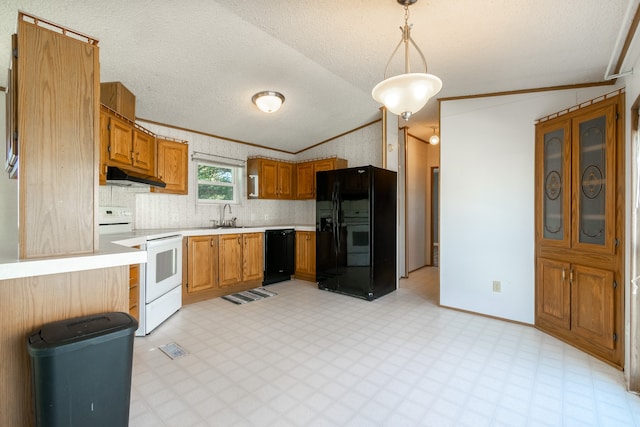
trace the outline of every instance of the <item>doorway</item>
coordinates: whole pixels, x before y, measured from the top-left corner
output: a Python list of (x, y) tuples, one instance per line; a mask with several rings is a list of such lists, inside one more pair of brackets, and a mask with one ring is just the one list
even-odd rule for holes
[(435, 267), (439, 266), (439, 166), (431, 167), (431, 205), (430, 207), (431, 213), (431, 265)]
[(406, 247), (407, 271), (411, 272), (426, 266), (431, 266), (438, 262), (439, 256), (434, 251), (434, 247), (437, 251), (439, 240), (438, 235), (439, 223), (438, 219), (439, 158), (439, 145), (433, 145), (408, 133), (406, 144)]

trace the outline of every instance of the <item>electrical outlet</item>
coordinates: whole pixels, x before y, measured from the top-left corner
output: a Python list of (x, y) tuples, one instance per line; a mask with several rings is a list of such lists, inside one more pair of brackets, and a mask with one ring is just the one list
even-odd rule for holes
[(264, 220), (269, 220), (269, 215), (268, 214), (264, 214)]
[(179, 214), (177, 213), (171, 213), (170, 217), (170, 221), (173, 223), (175, 223), (179, 222)]
[(493, 292), (500, 293), (501, 291), (501, 282), (496, 280), (494, 280), (493, 283)]

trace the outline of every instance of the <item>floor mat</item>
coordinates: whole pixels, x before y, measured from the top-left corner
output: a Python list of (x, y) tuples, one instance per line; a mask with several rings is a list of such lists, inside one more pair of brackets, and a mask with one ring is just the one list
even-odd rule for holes
[(243, 304), (267, 298), (273, 296), (278, 295), (274, 292), (263, 288), (256, 288), (249, 290), (221, 297), (236, 304)]

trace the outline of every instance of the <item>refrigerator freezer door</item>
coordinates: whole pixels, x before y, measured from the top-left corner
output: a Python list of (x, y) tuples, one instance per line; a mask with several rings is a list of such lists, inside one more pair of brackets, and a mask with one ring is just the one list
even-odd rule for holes
[(396, 286), (396, 176), (394, 172), (368, 166), (359, 168), (353, 168), (317, 173), (316, 228), (316, 276), (319, 288), (338, 292), (371, 300), (394, 290)]

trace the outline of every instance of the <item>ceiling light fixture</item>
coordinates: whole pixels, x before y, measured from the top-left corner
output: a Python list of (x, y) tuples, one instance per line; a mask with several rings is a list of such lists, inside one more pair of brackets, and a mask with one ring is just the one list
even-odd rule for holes
[(433, 131), (433, 135), (429, 138), (429, 142), (431, 145), (435, 145), (439, 144), (440, 140), (438, 135), (437, 135), (435, 131), (435, 127), (432, 127)]
[(278, 110), (284, 102), (285, 98), (281, 93), (274, 91), (262, 91), (255, 94), (252, 98), (252, 102), (262, 111), (268, 113), (272, 113)]
[[(385, 105), (388, 110), (395, 114), (400, 116), (406, 121), (415, 113), (424, 107), (430, 98), (439, 92), (442, 87), (442, 82), (438, 77), (427, 73), (427, 65), (424, 55), (411, 37), (410, 32), (412, 25), (408, 25), (409, 11), (409, 6), (417, 2), (417, 0), (396, 0), (399, 4), (403, 5), (405, 10), (405, 25), (401, 27), (402, 37), (388, 61), (385, 69), (384, 80), (376, 85), (372, 91), (372, 95), (375, 100)], [(387, 79), (387, 72), (391, 61), (402, 44), (404, 44), (405, 59), (404, 64), (405, 73)], [(425, 69), (424, 73), (411, 73), (409, 55), (409, 42), (416, 49), (422, 60)]]

